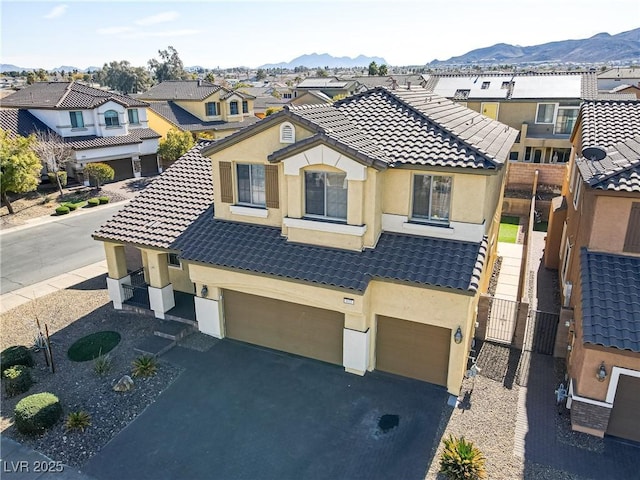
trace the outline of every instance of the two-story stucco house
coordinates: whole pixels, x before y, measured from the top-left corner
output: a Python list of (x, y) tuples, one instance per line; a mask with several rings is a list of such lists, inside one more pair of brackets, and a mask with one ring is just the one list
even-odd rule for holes
[[(605, 434), (640, 441), (640, 260), (640, 101), (593, 101), (583, 103), (572, 138), (573, 153), (563, 191), (564, 202), (558, 202), (550, 218), (546, 255), (559, 255), (558, 267), (562, 289), (563, 310), (561, 314), (568, 328), (567, 361), (570, 382), (567, 406), (571, 409), (571, 420), (573, 429), (601, 436)], [(560, 245), (559, 252), (550, 248), (551, 244)]]
[(500, 123), (424, 90), (376, 88), (331, 104), (290, 106), (252, 126), (200, 149), (196, 147), (173, 165), (156, 182), (95, 233), (94, 238), (104, 242), (109, 272), (109, 291), (115, 307), (121, 308), (129, 281), (124, 246), (141, 249), (150, 307), (160, 319), (174, 307), (176, 291), (192, 294), (199, 330), (214, 336), (231, 338), (341, 365), (349, 372), (361, 374), (375, 369), (442, 385), (458, 396), (474, 334), (477, 302), (481, 291), (486, 290), (495, 254), (507, 157), (518, 132)]
[(0, 100), (0, 116), (3, 127), (17, 134), (26, 136), (39, 130), (50, 130), (59, 135), (74, 150), (74, 157), (67, 165), (67, 172), (70, 178), (79, 178), (85, 165), (91, 162), (103, 162), (114, 168), (116, 180), (155, 174), (159, 172), (157, 153), (160, 135), (150, 128), (147, 119), (147, 103), (124, 95), (116, 94), (75, 82), (36, 82)]
[(578, 115), (579, 108), (582, 100), (593, 100), (598, 96), (596, 73), (482, 73), (474, 75), (464, 74), (433, 74), (424, 76), (424, 86), (428, 90), (457, 102), (494, 119), (506, 124), (520, 132), (517, 140), (510, 153), (509, 160), (539, 163), (559, 163), (568, 161), (571, 150), (570, 135)]
[(149, 123), (151, 127), (165, 137), (169, 130), (174, 129), (191, 132), (195, 139), (198, 135), (207, 134), (210, 138), (217, 139), (222, 138), (259, 120), (254, 114), (254, 103), (255, 97), (244, 92), (233, 90), (201, 80), (183, 80), (179, 81), (165, 81), (136, 96), (136, 98), (149, 102)]

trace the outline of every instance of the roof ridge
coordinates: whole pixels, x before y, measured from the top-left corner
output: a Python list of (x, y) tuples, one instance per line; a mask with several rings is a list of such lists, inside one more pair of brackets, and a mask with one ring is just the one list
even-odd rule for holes
[(71, 83), (70, 81), (67, 87), (65, 87), (65, 92), (61, 97), (57, 103), (56, 101), (55, 107), (59, 107), (70, 93), (75, 82), (76, 81), (72, 81)]

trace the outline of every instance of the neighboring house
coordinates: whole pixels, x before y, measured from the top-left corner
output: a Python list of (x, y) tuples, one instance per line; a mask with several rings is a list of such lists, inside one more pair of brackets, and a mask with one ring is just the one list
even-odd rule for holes
[[(563, 304), (561, 316), (569, 327), (567, 363), (570, 383), (567, 406), (571, 409), (571, 420), (573, 429), (601, 436), (605, 434), (640, 441), (640, 285), (640, 101), (591, 101), (583, 103), (572, 138), (573, 151), (563, 191), (564, 206), (552, 212), (547, 239), (546, 256), (560, 255), (558, 264)], [(552, 244), (560, 245), (559, 252), (548, 248)]]
[(326, 104), (334, 102), (331, 98), (319, 91), (310, 90), (304, 93), (289, 101), (290, 104), (296, 106), (318, 104)]
[(266, 82), (264, 85), (257, 87), (244, 87), (239, 90), (254, 97), (253, 106), (254, 115), (261, 119), (265, 117), (268, 108), (277, 109), (281, 108), (290, 101), (292, 94), (290, 89), (286, 97), (282, 95), (279, 97), (272, 95), (276, 91), (276, 88)]
[(110, 165), (115, 171), (114, 180), (157, 174), (160, 170), (157, 155), (159, 135), (148, 126), (146, 109), (147, 103), (124, 95), (116, 94), (75, 82), (36, 82), (0, 100), (0, 116), (3, 127), (17, 134), (26, 136), (39, 130), (51, 130), (63, 138), (74, 150), (74, 158), (67, 165), (67, 172), (70, 178), (81, 179), (83, 167), (88, 163), (101, 162)]
[[(636, 85), (623, 84), (619, 85), (611, 90), (610, 93), (621, 95), (632, 95), (636, 99), (640, 99), (640, 83)], [(599, 98), (602, 98), (601, 94), (599, 94)], [(620, 99), (625, 99), (621, 97)]]
[(483, 73), (474, 75), (464, 74), (436, 74), (424, 76), (424, 86), (428, 90), (462, 104), (491, 118), (496, 119), (518, 130), (521, 133), (510, 154), (510, 160), (538, 163), (550, 163), (567, 162), (570, 156), (571, 146), (569, 138), (577, 117), (581, 101), (598, 98), (595, 73), (515, 73), (501, 74)]
[(422, 89), (390, 91), (381, 87), (331, 104), (292, 106), (228, 137), (191, 150), (93, 236), (104, 243), (109, 273), (107, 283), (115, 308), (122, 308), (131, 281), (126, 262), (125, 245), (141, 249), (148, 287), (149, 308), (161, 319), (174, 307), (178, 291), (192, 295), (199, 329), (206, 334), (240, 340), (340, 365), (358, 375), (375, 369), (442, 385), (457, 396), (468, 365), (480, 292), (486, 291), (494, 261), (508, 153), (517, 135), (515, 130)]
[(138, 95), (135, 97), (149, 102), (149, 125), (164, 137), (172, 129), (191, 132), (195, 138), (204, 133), (214, 139), (223, 138), (238, 130), (254, 123), (259, 120), (254, 115), (254, 96), (242, 92), (230, 90), (224, 87), (201, 80), (186, 80), (184, 81), (165, 81)]
[(348, 79), (357, 81), (359, 85), (364, 86), (368, 89), (377, 87), (378, 86), (384, 86), (392, 89), (398, 87), (411, 88), (411, 86), (419, 86), (423, 81), (422, 75), (418, 74), (392, 74), (394, 75), (382, 76), (357, 76), (351, 77)]
[(322, 93), (330, 98), (349, 96), (362, 91), (367, 88), (362, 86), (355, 80), (342, 80), (336, 77), (319, 77), (317, 78), (306, 78), (295, 86), (294, 95), (294, 99), (310, 91), (314, 91)]
[(610, 91), (623, 84), (632, 85), (640, 85), (640, 67), (616, 67), (597, 74), (597, 87), (599, 91)]

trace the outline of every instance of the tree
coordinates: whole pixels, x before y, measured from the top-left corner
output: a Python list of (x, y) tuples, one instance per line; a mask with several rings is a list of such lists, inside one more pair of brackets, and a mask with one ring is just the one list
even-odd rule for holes
[(74, 152), (72, 148), (58, 135), (51, 131), (38, 131), (36, 134), (36, 141), (33, 146), (33, 150), (39, 158), (42, 164), (50, 173), (54, 173), (60, 195), (63, 195), (63, 186), (60, 177), (59, 172), (64, 171), (67, 163), (73, 158)]
[(35, 73), (36, 76), (38, 81), (47, 81), (49, 77), (48, 73), (44, 70), (45, 69), (39, 68)]
[(112, 167), (104, 163), (95, 162), (97, 163), (89, 163), (84, 167), (83, 172), (84, 176), (95, 182), (97, 190), (100, 190), (102, 184), (108, 181), (113, 180), (115, 173)]
[(162, 158), (164, 164), (165, 160), (169, 164), (173, 162), (179, 158), (191, 148), (193, 147), (194, 143), (192, 135), (188, 132), (184, 132), (173, 129), (167, 133), (166, 139), (161, 140), (158, 149), (158, 153)]
[(8, 193), (24, 193), (35, 190), (38, 186), (41, 169), (40, 161), (32, 149), (35, 139), (33, 136), (27, 137), (15, 136), (6, 131), (0, 129), (0, 196), (2, 201), (7, 207), (10, 214), (14, 214), (13, 208), (8, 197)]
[(256, 75), (256, 79), (258, 80), (262, 80), (266, 78), (267, 76), (267, 75), (264, 69), (258, 69)]
[(375, 61), (372, 61), (369, 65), (368, 72), (369, 76), (374, 76), (378, 75), (378, 67)]
[(383, 76), (387, 76), (388, 74), (388, 68), (386, 64), (381, 64), (378, 69), (378, 75)]
[(110, 87), (110, 88), (121, 92), (125, 94), (142, 92), (148, 89), (152, 83), (151, 79), (147, 71), (142, 67), (134, 67), (127, 61), (113, 61), (108, 64), (105, 63), (102, 69), (95, 73), (95, 80), (102, 85)]
[(183, 63), (179, 56), (179, 54), (173, 46), (169, 46), (167, 50), (159, 50), (160, 60), (152, 59), (148, 61), (148, 65), (156, 82), (160, 83), (167, 80), (183, 80), (188, 78), (189, 74), (185, 72)]
[(28, 72), (27, 75), (27, 80), (26, 80), (28, 85), (32, 85), (36, 80), (36, 77), (34, 73), (32, 72)]
[(316, 71), (316, 76), (319, 77), (328, 77), (328, 73), (326, 69), (323, 69), (321, 68)]
[(210, 83), (215, 83), (215, 76), (213, 72), (209, 72), (205, 75), (204, 80)]

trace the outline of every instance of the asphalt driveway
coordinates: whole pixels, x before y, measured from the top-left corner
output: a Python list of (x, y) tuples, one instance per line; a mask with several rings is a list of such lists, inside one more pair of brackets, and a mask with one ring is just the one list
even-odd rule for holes
[[(341, 479), (423, 479), (429, 466), (441, 415), (450, 413), (451, 408), (446, 405), (448, 394), (444, 388), (404, 378), (373, 372), (361, 377), (345, 373), (341, 367), (255, 347), (224, 339), (204, 353), (177, 347), (162, 358), (186, 367), (180, 377), (142, 414), (88, 462), (82, 471), (100, 479)], [(384, 432), (379, 427), (379, 419), (384, 415), (398, 415), (398, 426)]]

